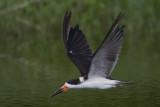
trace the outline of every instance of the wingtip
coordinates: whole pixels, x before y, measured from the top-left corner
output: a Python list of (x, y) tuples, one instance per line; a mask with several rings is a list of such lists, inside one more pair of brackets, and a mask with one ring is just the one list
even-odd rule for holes
[(122, 12), (121, 11), (116, 19), (118, 22), (124, 17), (125, 13)]
[(120, 12), (121, 16), (124, 16), (126, 14), (124, 12)]
[(67, 10), (65, 14), (65, 16), (71, 16), (72, 12)]
[(120, 12), (118, 16), (118, 17), (122, 17), (121, 18), (125, 16), (125, 13), (124, 12)]
[(66, 22), (66, 21), (71, 19), (71, 11), (69, 11), (67, 10), (64, 17), (64, 22)]

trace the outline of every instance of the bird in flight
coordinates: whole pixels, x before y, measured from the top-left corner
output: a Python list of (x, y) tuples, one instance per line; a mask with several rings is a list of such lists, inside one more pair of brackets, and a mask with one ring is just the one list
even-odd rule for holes
[(124, 14), (120, 13), (116, 19), (115, 20), (109, 31), (100, 46), (94, 54), (93, 55), (92, 50), (87, 41), (85, 36), (82, 31), (83, 30), (80, 30), (78, 25), (75, 26), (75, 28), (71, 27), (71, 21), (70, 23), (71, 17), (71, 12), (66, 11), (63, 22), (63, 39), (66, 51), (69, 58), (76, 66), (79, 70), (81, 75), (79, 78), (68, 80), (70, 81), (64, 82), (66, 83), (51, 96), (52, 98), (56, 95), (69, 89), (93, 88), (102, 89), (106, 89), (121, 86), (124, 84), (131, 84), (134, 82), (123, 82), (111, 78), (111, 73), (113, 70), (116, 64), (118, 59), (119, 53), (122, 47), (122, 43), (124, 38), (124, 25), (120, 27), (119, 26), (120, 20), (123, 18)]

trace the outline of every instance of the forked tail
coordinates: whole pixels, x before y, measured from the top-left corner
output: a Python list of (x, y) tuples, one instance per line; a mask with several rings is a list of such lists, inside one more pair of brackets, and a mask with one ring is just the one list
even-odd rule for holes
[(133, 84), (135, 82), (118, 82), (118, 83), (120, 86), (124, 84)]
[(133, 82), (118, 82), (121, 84), (133, 84)]

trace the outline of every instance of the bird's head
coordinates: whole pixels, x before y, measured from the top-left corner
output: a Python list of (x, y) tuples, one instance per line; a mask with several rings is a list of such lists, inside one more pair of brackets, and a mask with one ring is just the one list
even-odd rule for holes
[(82, 79), (82, 77), (74, 79), (73, 79), (66, 82), (65, 83), (63, 86), (56, 91), (55, 92), (51, 97), (53, 97), (58, 94), (64, 92), (65, 92), (69, 89), (75, 88), (79, 88), (79, 86), (82, 82), (83, 77)]

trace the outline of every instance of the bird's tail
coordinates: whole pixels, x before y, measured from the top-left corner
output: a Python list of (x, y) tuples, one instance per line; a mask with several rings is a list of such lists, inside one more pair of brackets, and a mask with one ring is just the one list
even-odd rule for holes
[(118, 85), (122, 86), (124, 84), (133, 84), (135, 82), (118, 82)]
[(122, 82), (118, 81), (117, 84), (116, 84), (112, 87), (116, 87), (123, 86), (125, 84), (133, 84), (135, 82)]
[(135, 82), (117, 82), (120, 84), (133, 84)]

